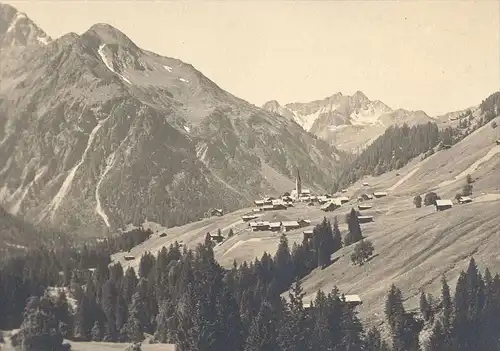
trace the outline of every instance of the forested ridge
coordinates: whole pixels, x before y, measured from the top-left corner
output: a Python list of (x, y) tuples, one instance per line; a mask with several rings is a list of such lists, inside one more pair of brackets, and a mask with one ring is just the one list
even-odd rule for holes
[[(59, 350), (63, 339), (87, 341), (133, 342), (143, 340), (145, 333), (153, 335), (156, 342), (175, 343), (179, 350), (277, 350), (371, 350), (499, 350), (500, 325), (495, 316), (500, 312), (500, 278), (486, 271), (483, 278), (472, 259), (467, 271), (461, 274), (453, 298), (443, 277), (443, 296), (438, 297), (422, 294), (420, 312), (406, 311), (401, 291), (394, 285), (388, 292), (385, 324), (390, 331), (388, 340), (383, 340), (380, 329), (365, 327), (357, 316), (356, 309), (345, 302), (342, 293), (336, 288), (329, 292), (318, 291), (313, 301), (305, 301), (300, 280), (313, 270), (331, 265), (331, 255), (343, 246), (364, 241), (354, 209), (347, 218), (349, 230), (343, 243), (336, 221), (332, 224), (326, 220), (314, 228), (314, 237), (289, 247), (286, 235), (282, 235), (275, 255), (264, 253), (261, 258), (225, 269), (216, 262), (210, 237), (193, 250), (182, 248), (176, 243), (154, 255), (147, 253), (141, 258), (138, 273), (129, 267), (126, 271), (118, 264), (110, 265), (110, 253), (126, 249), (146, 239), (152, 233), (139, 230), (97, 243), (77, 248), (41, 249), (27, 252), (25, 256), (13, 258), (3, 263), (0, 272), (0, 329), (22, 328), (12, 340), (23, 350)], [(48, 286), (64, 286), (71, 299), (63, 292), (55, 296), (45, 292)], [(420, 345), (419, 334), (424, 328), (431, 331), (428, 345)], [(280, 295), (289, 290), (286, 301)]]

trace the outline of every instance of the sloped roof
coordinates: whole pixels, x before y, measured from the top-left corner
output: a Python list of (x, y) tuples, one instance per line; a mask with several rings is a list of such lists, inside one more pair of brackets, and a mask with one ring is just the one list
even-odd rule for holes
[(451, 200), (447, 199), (442, 199), (440, 200), (436, 200), (436, 206), (453, 206), (453, 202)]
[(284, 227), (288, 227), (299, 226), (299, 223), (296, 221), (283, 221), (282, 224)]
[(362, 301), (359, 295), (355, 294), (353, 295), (345, 295), (344, 297), (346, 302), (362, 302)]

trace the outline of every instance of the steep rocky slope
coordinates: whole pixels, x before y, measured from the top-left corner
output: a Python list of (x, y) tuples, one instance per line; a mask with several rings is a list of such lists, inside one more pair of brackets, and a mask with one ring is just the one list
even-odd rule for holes
[[(6, 33), (1, 35), (0, 71), (0, 201), (10, 212), (39, 223), (83, 234), (100, 234), (130, 224), (139, 224), (148, 219), (170, 226), (182, 224), (202, 217), (209, 208), (218, 207), (228, 210), (249, 204), (255, 196), (275, 191), (280, 192), (299, 166), (303, 181), (312, 188), (322, 189), (330, 187), (336, 170), (338, 153), (326, 143), (316, 139), (296, 124), (281, 116), (264, 111), (224, 91), (189, 64), (141, 49), (117, 29), (105, 24), (97, 24), (81, 35), (70, 33), (47, 44), (26, 38), (26, 45), (4, 40)], [(19, 14), (1, 16), (15, 22)], [(11, 12), (10, 7), (2, 6), (0, 12)]]
[[(307, 294), (306, 299), (311, 298), (319, 288), (329, 290), (336, 284), (344, 293), (359, 294), (365, 303), (360, 307), (361, 316), (374, 324), (382, 320), (385, 297), (392, 282), (401, 288), (407, 300), (407, 307), (411, 309), (418, 308), (420, 288), (438, 297), (440, 290), (440, 277), (445, 274), (453, 287), (460, 272), (466, 266), (472, 254), (482, 269), (488, 266), (493, 273), (500, 272), (500, 230), (500, 184), (498, 173), (500, 166), (500, 148), (495, 141), (500, 138), (500, 128), (492, 128), (492, 122), (500, 123), (500, 116), (490, 123), (480, 128), (449, 149), (439, 151), (422, 161), (419, 157), (403, 168), (375, 177), (367, 177), (349, 187), (345, 194), (352, 200), (335, 212), (324, 213), (319, 207), (300, 204), (285, 211), (265, 213), (261, 220), (283, 220), (310, 219), (313, 225), (318, 224), (324, 216), (332, 220), (336, 215), (341, 223), (340, 228), (344, 236), (348, 228), (343, 220), (348, 211), (357, 205), (356, 200), (359, 195), (376, 191), (387, 191), (389, 196), (369, 201), (374, 207), (361, 213), (374, 216), (375, 222), (362, 224), (363, 233), (374, 243), (376, 256), (362, 267), (353, 266), (350, 261), (351, 247), (344, 248), (332, 256), (335, 262), (326, 269), (317, 269), (303, 280), (303, 286)], [(215, 247), (216, 256), (219, 262), (229, 268), (235, 259), (239, 262), (253, 260), (265, 251), (275, 253), (279, 240), (279, 233), (249, 231), (248, 224), (241, 221), (241, 216), (249, 212), (248, 208), (217, 218), (207, 219), (176, 228), (169, 229), (155, 228), (155, 233), (150, 239), (130, 251), (136, 260), (126, 261), (124, 257), (127, 253), (118, 253), (113, 257), (114, 261), (137, 268), (141, 255), (147, 251), (154, 252), (175, 241), (181, 241), (189, 248), (203, 241), (207, 232), (215, 233), (220, 228), (225, 237), (231, 227), (236, 234)], [(455, 204), (453, 208), (439, 213), (432, 206), (417, 209), (413, 204), (413, 197), (434, 190), (443, 198), (453, 199), (456, 193), (463, 187), (467, 173), (473, 177), (473, 203), (461, 205)], [(301, 242), (303, 229), (286, 232), (290, 242)], [(158, 236), (161, 231), (168, 233), (166, 237)]]
[(411, 111), (400, 109), (394, 110), (379, 100), (371, 101), (363, 92), (358, 91), (351, 96), (338, 93), (324, 99), (305, 103), (289, 103), (283, 106), (274, 100), (264, 103), (263, 108), (271, 112), (278, 114), (295, 121), (306, 130), (346, 151), (357, 152), (365, 147), (383, 133), (388, 126), (406, 123), (410, 125), (426, 123), (435, 120), (422, 111)]

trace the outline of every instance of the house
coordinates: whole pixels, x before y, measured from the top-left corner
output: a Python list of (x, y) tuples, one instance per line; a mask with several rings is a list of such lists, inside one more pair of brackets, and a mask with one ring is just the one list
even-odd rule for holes
[(450, 149), (452, 146), (448, 144), (443, 144), (442, 147), (444, 149)]
[(438, 211), (442, 211), (453, 207), (453, 203), (452, 201), (448, 199), (443, 199), (445, 200), (436, 200), (436, 204), (435, 204), (437, 212)]
[(375, 198), (379, 198), (387, 196), (387, 193), (385, 192), (374, 192), (373, 195)]
[(301, 195), (310, 196), (311, 194), (311, 190), (309, 189), (302, 189), (301, 194)]
[(167, 234), (163, 232), (164, 233), (160, 233), (159, 237), (166, 237), (167, 235)]
[(220, 243), (224, 240), (224, 237), (222, 235), (216, 234), (210, 234), (211, 240), (215, 242)]
[(313, 238), (313, 229), (309, 229), (304, 231), (303, 232), (303, 236), (304, 240), (308, 240)]
[(126, 255), (125, 257), (124, 255), (124, 259), (127, 261), (130, 261), (135, 259), (135, 256), (130, 255)]
[(281, 224), (282, 230), (285, 232), (300, 228), (300, 224), (296, 221), (283, 221)]
[(352, 306), (362, 305), (362, 301), (359, 295), (344, 295), (345, 302), (349, 305)]
[(364, 210), (371, 209), (372, 207), (372, 205), (364, 204), (359, 204), (358, 207), (359, 210)]
[(264, 200), (255, 200), (254, 202), (256, 206), (260, 207), (264, 206)]
[(365, 182), (364, 181), (362, 185), (365, 186), (369, 186), (369, 183)]
[(294, 200), (289, 196), (283, 196), (281, 200), (284, 202), (291, 202)]
[(465, 196), (461, 196), (458, 200), (459, 203), (462, 204), (469, 203), (473, 201), (471, 197)]
[(275, 232), (279, 231), (281, 228), (282, 222), (272, 222), (270, 223), (269, 224), (269, 230)]
[(311, 221), (310, 220), (306, 220), (300, 219), (298, 220), (297, 221), (297, 222), (301, 228), (304, 227), (311, 225)]
[(270, 198), (262, 200), (264, 201), (264, 206), (268, 205), (272, 205), (273, 203), (273, 199)]
[(223, 216), (223, 210), (221, 209), (212, 209), (210, 213), (212, 217), (213, 216)]
[(363, 223), (373, 222), (373, 216), (358, 216), (358, 221), (360, 224)]
[(266, 221), (264, 222), (253, 222), (249, 223), (249, 225), (252, 229), (254, 231), (261, 231), (268, 230), (269, 228), (270, 223)]
[(263, 211), (263, 208), (256, 208), (252, 209), (253, 214), (254, 213), (257, 213)]
[(349, 202), (349, 198), (344, 196), (343, 197), (339, 197), (338, 196), (337, 201), (340, 201), (340, 205), (344, 205), (342, 204)]
[(347, 189), (342, 189), (341, 191), (342, 193), (346, 193), (347, 191)]
[(339, 207), (340, 207), (339, 205), (332, 201), (329, 202), (321, 207), (321, 210), (325, 212), (329, 212), (333, 211)]
[(497, 141), (496, 139), (496, 144), (499, 145), (500, 145), (500, 139), (498, 139)]
[(256, 215), (244, 215), (243, 217), (242, 215), (242, 219), (244, 222), (248, 222), (248, 221), (259, 217)]

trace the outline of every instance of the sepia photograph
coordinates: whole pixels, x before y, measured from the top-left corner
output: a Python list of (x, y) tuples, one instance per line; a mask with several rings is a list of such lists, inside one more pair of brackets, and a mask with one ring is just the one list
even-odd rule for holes
[(500, 0), (0, 0), (0, 351), (500, 351)]

